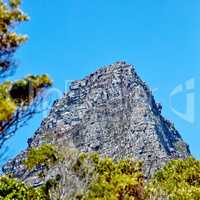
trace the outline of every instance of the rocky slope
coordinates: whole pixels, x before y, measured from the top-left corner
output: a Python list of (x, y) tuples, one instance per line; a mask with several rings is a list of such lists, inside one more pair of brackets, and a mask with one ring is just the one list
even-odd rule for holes
[[(79, 81), (74, 81), (71, 85), (69, 91), (61, 99), (56, 101), (53, 106), (48, 117), (44, 120), (32, 139), (28, 139), (29, 147), (37, 146), (43, 143), (56, 143), (60, 144), (64, 141), (83, 152), (97, 151), (103, 156), (109, 156), (115, 159), (128, 158), (130, 157), (144, 161), (144, 173), (148, 177), (165, 164), (168, 160), (176, 158), (185, 158), (189, 156), (190, 152), (187, 144), (185, 144), (180, 135), (171, 122), (163, 118), (161, 114), (162, 106), (156, 103), (150, 90), (147, 86), (138, 76), (133, 66), (121, 61), (99, 69), (90, 75)], [(4, 173), (13, 172), (16, 177), (26, 179), (26, 175), (27, 171), (21, 162), (26, 156), (26, 151), (24, 151), (13, 160), (9, 161), (3, 168)]]

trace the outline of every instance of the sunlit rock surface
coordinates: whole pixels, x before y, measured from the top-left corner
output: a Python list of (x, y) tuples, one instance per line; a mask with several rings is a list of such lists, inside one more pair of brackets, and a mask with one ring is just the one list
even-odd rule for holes
[[(138, 76), (133, 66), (122, 62), (118, 62), (111, 65), (103, 67), (81, 80), (72, 83), (68, 92), (60, 99), (55, 102), (48, 117), (44, 120), (32, 139), (29, 139), (29, 147), (37, 146), (43, 143), (58, 143), (67, 142), (74, 147), (84, 152), (97, 151), (103, 156), (109, 156), (115, 159), (128, 158), (134, 158), (144, 161), (144, 170), (146, 177), (150, 177), (155, 171), (163, 166), (168, 160), (178, 158), (185, 158), (189, 156), (190, 152), (187, 144), (185, 144), (180, 135), (171, 122), (163, 118), (161, 114), (162, 106), (156, 103), (150, 89), (147, 86)], [(29, 174), (21, 162), (26, 156), (26, 150), (24, 152), (6, 164), (3, 168), (4, 172), (13, 172), (16, 177), (31, 180), (33, 185), (37, 185), (38, 180), (33, 178), (34, 173)]]

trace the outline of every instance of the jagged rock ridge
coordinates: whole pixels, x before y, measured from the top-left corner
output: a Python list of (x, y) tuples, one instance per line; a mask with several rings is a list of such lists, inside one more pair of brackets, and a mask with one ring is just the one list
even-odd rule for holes
[[(107, 155), (115, 159), (132, 157), (144, 161), (144, 172), (148, 177), (165, 164), (168, 160), (176, 158), (185, 158), (189, 156), (190, 152), (187, 144), (182, 139), (180, 135), (171, 122), (163, 118), (161, 114), (161, 105), (156, 103), (150, 90), (147, 86), (138, 76), (133, 66), (122, 62), (118, 62), (111, 65), (101, 68), (94, 73), (79, 81), (74, 81), (71, 85), (69, 91), (61, 99), (56, 101), (53, 106), (48, 117), (44, 120), (32, 139), (29, 139), (29, 147), (37, 146), (45, 142), (58, 143), (64, 140), (74, 145), (75, 147), (84, 152), (95, 151), (99, 152), (103, 156)], [(19, 177), (24, 175), (26, 171), (21, 164), (22, 158), (26, 155), (26, 151), (3, 167), (5, 173), (11, 171)]]

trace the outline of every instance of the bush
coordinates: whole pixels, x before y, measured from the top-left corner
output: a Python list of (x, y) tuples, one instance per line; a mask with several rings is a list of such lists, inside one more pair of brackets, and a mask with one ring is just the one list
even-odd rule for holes
[(118, 200), (125, 199), (123, 200), (136, 199), (138, 200), (143, 199), (144, 189), (144, 181), (141, 168), (142, 164), (139, 162), (135, 162), (131, 160), (122, 160), (116, 163), (110, 158), (100, 159), (98, 155), (96, 154), (89, 155), (89, 156), (81, 154), (80, 158), (76, 165), (75, 170), (79, 169), (83, 172), (87, 172), (87, 164), (85, 163), (90, 163), (94, 168), (92, 175), (91, 181), (86, 192), (83, 196), (79, 196), (79, 199), (83, 199), (88, 200), (92, 199), (103, 200), (109, 199), (110, 200)]
[(173, 160), (168, 163), (164, 168), (156, 173), (154, 177), (150, 182), (147, 188), (148, 197), (149, 196), (157, 196), (161, 195), (161, 193), (165, 195), (168, 199), (173, 200), (196, 200), (200, 199), (200, 161), (194, 159), (194, 158), (191, 157), (185, 160)]
[(58, 154), (54, 146), (53, 146), (49, 144), (43, 144), (43, 145), (37, 148), (31, 148), (28, 152), (27, 158), (24, 162), (24, 163), (29, 170), (31, 170), (40, 166), (44, 166), (48, 168), (49, 166), (50, 165), (54, 163), (58, 160)]
[(1, 176), (3, 177), (0, 177), (0, 199), (3, 200), (25, 200), (23, 199), (30, 200), (43, 200), (47, 199), (45, 195), (42, 190), (38, 189), (35, 189), (31, 187), (29, 187), (23, 183), (15, 179), (10, 178), (5, 176)]
[[(145, 183), (142, 171), (142, 163), (137, 161), (129, 160), (121, 160), (117, 162), (108, 157), (102, 158), (96, 153), (80, 153), (77, 151), (67, 150), (63, 150), (62, 147), (58, 148), (48, 144), (45, 144), (37, 148), (30, 149), (25, 163), (29, 170), (39, 166), (46, 166), (43, 175), (44, 184), (40, 188), (36, 190), (23, 184), (13, 179), (2, 177), (0, 183), (0, 199), (28, 199), (30, 197), (37, 200), (34, 195), (38, 194), (42, 197), (38, 199), (68, 199), (91, 200), (175, 200), (200, 200), (200, 162), (191, 157), (185, 160), (172, 160), (162, 169), (156, 173), (152, 179)], [(21, 198), (22, 195), (26, 195), (26, 198)]]

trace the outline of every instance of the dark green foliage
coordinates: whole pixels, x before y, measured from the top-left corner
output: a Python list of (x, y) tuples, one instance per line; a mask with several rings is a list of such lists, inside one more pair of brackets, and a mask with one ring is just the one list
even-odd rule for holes
[(51, 198), (49, 192), (50, 190), (54, 189), (58, 186), (59, 182), (59, 180), (55, 179), (48, 179), (50, 180), (46, 181), (47, 182), (40, 187), (40, 192), (41, 190), (44, 195), (45, 193), (46, 200), (50, 200)]

